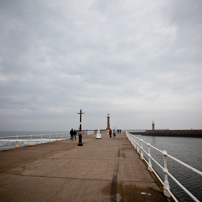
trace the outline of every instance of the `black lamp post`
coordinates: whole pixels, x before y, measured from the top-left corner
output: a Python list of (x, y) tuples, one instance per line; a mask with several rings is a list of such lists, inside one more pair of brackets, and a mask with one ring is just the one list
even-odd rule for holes
[(82, 114), (85, 114), (83, 113), (82, 113), (82, 109), (79, 110), (81, 111), (77, 114), (80, 114), (80, 125), (79, 138), (78, 146), (83, 146), (82, 139)]

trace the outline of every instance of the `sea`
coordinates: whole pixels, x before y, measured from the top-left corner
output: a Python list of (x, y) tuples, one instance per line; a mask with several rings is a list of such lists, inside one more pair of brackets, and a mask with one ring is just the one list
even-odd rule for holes
[(30, 144), (33, 145), (44, 143), (53, 142), (57, 140), (58, 141), (65, 139), (70, 137), (69, 131), (0, 131), (0, 150), (4, 150), (13, 149), (16, 147), (16, 140), (18, 144), (18, 147), (22, 147), (30, 145)]
[[(180, 160), (198, 170), (202, 172), (202, 138), (180, 137), (170, 137), (154, 136), (134, 135), (137, 137), (148, 143), (161, 150), (166, 150), (168, 154)], [(180, 164), (171, 159), (167, 157), (167, 164), (168, 170), (185, 188), (189, 191), (200, 201), (202, 201), (202, 177), (194, 173)], [(184, 202), (189, 202), (194, 201), (168, 176), (170, 187), (180, 200)], [(151, 156), (159, 162), (162, 166), (164, 165), (163, 158), (162, 154), (151, 148)], [(152, 165), (161, 177), (164, 180), (164, 174), (160, 168), (152, 160)], [(148, 151), (147, 145), (143, 144), (143, 148)], [(144, 154), (145, 158), (146, 156), (145, 152)]]
[[(30, 145), (34, 145), (38, 144), (51, 142), (58, 141), (71, 138), (70, 137), (70, 131), (0, 131), (0, 151), (3, 150), (13, 149), (16, 148), (16, 141), (18, 145), (18, 147), (22, 147)], [(89, 135), (93, 133), (95, 132), (92, 130), (86, 131), (88, 130), (83, 130), (83, 134), (85, 134)]]

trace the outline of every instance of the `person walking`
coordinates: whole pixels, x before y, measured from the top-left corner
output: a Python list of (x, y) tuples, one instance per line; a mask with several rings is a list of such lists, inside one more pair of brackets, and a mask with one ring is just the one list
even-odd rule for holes
[(112, 130), (110, 129), (109, 129), (109, 135), (111, 139)]
[(116, 135), (116, 131), (117, 130), (113, 129), (113, 134), (114, 138)]

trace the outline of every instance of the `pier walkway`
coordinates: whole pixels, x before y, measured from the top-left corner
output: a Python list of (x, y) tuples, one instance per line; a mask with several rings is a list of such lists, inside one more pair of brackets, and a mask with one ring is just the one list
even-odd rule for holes
[(133, 201), (144, 202), (161, 202), (168, 201), (157, 184), (148, 171), (146, 166), (140, 159), (138, 155), (133, 149), (124, 132), (117, 134), (116, 138), (110, 138), (106, 132), (102, 132), (102, 139), (96, 139), (95, 135), (83, 136), (83, 146), (77, 146), (78, 141), (67, 140), (39, 145), (31, 146), (0, 152), (0, 202), (7, 202), (11, 201), (16, 202), (48, 201), (53, 202), (57, 201), (84, 202), (116, 202), (120, 201), (127, 202)]

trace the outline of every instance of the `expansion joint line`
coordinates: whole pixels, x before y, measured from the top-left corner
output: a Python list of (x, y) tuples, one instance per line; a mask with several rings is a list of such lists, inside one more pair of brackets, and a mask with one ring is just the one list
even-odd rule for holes
[(114, 171), (112, 179), (111, 189), (110, 196), (110, 202), (117, 202), (117, 184), (118, 172), (119, 168), (120, 154), (120, 145), (118, 141), (118, 148), (117, 161), (115, 165)]

